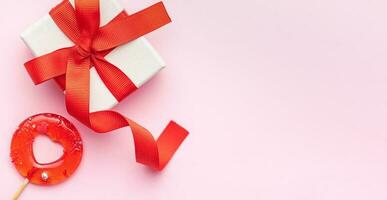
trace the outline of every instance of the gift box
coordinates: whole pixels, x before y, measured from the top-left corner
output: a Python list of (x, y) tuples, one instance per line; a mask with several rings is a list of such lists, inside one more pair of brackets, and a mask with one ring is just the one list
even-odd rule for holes
[(187, 130), (171, 120), (156, 141), (148, 130), (129, 118), (117, 112), (109, 110), (120, 101), (141, 86), (165, 66), (164, 62), (150, 44), (142, 36), (172, 22), (162, 2), (157, 3), (136, 13), (129, 15), (124, 12), (122, 6), (115, 0), (64, 0), (44, 17), (22, 34), (22, 38), (37, 57), (25, 63), (26, 70), (35, 84), (39, 84), (52, 79), (56, 81), (65, 92), (66, 106), (68, 113), (97, 133), (105, 133), (125, 127), (130, 127), (135, 145), (136, 161), (158, 170), (163, 169), (188, 134)]
[[(134, 84), (138, 88), (139, 88), (162, 69), (165, 65), (164, 61), (148, 41), (143, 37), (139, 38), (114, 49), (104, 57), (106, 60), (121, 70)], [(48, 14), (42, 18), (28, 28), (20, 37), (31, 50), (36, 57), (41, 56), (66, 47), (74, 46), (74, 44), (61, 30), (55, 23), (51, 16)], [(90, 69), (90, 112), (112, 109), (119, 102), (112, 94), (101, 79), (94, 67)], [(107, 24), (124, 10), (122, 5), (116, 0), (100, 0), (100, 25), (101, 27)], [(70, 0), (71, 5), (74, 7), (74, 0)]]

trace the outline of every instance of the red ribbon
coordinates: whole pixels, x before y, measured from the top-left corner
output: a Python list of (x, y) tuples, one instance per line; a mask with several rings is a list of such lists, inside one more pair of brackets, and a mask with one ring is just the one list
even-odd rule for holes
[(75, 10), (69, 1), (65, 0), (50, 12), (51, 17), (67, 37), (74, 42), (75, 46), (61, 49), (34, 59), (25, 64), (27, 71), (36, 85), (51, 79), (56, 80), (66, 92), (66, 106), (69, 113), (83, 123), (95, 131), (101, 133), (107, 132), (127, 126), (131, 128), (134, 140), (136, 158), (137, 162), (147, 165), (158, 170), (163, 169), (188, 134), (186, 130), (174, 122), (170, 122), (156, 142), (150, 132), (133, 121), (114, 111), (101, 111), (90, 113), (89, 109), (90, 81), (90, 69), (93, 65), (104, 83), (119, 102), (129, 94), (137, 89), (131, 80), (118, 68), (104, 59), (105, 55), (115, 48), (138, 38), (171, 22), (164, 5), (160, 2), (132, 15), (128, 15), (123, 11), (108, 24), (100, 28), (100, 17), (99, 0), (75, 0)]

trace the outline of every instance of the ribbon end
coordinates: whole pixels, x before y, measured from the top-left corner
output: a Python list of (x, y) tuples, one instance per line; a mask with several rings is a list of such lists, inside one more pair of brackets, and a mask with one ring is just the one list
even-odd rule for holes
[(164, 15), (160, 15), (163, 16), (165, 17), (165, 21), (169, 23), (173, 22), (172, 21), (171, 17), (170, 17), (164, 4), (162, 1), (159, 2), (150, 7), (159, 7), (162, 12), (164, 12)]
[(170, 121), (169, 123), (157, 140), (157, 145), (159, 149), (159, 166), (158, 170), (160, 171), (166, 166), (173, 156), (179, 147), (183, 142), (188, 135), (189, 133), (187, 130), (175, 122), (174, 121)]

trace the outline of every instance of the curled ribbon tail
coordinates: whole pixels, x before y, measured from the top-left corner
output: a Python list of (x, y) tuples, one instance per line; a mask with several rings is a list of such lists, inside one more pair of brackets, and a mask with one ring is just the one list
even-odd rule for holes
[(162, 170), (170, 160), (179, 147), (188, 135), (188, 131), (176, 123), (172, 121), (168, 124), (157, 140), (155, 140), (150, 132), (146, 129), (135, 122), (114, 111), (98, 111), (90, 114), (91, 128), (97, 132), (102, 133), (110, 132), (110, 131), (127, 126), (131, 128), (135, 145), (135, 149), (136, 161), (157, 170)]

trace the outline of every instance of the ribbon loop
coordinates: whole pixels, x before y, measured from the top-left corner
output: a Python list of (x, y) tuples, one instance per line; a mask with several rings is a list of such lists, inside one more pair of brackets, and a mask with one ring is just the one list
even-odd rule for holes
[(46, 81), (60, 76), (65, 74), (66, 73), (67, 63), (68, 56), (71, 50), (71, 48), (63, 48), (65, 49), (60, 49), (51, 53), (34, 59), (26, 63), (25, 64), (26, 69), (30, 76), (33, 81), (36, 85), (42, 83)]
[(57, 25), (60, 24), (58, 27), (70, 40), (76, 44), (77, 44), (79, 39), (81, 35), (76, 18), (75, 11), (71, 4), (68, 0), (64, 0), (58, 5), (54, 8), (49, 13), (51, 17)]
[(115, 20), (103, 27), (99, 29), (97, 33), (94, 38), (93, 44), (93, 48), (97, 51), (101, 51), (110, 49), (129, 42), (136, 39), (161, 27), (171, 22), (171, 20), (162, 2), (159, 2), (143, 10), (133, 14), (125, 17), (119, 20)]
[(83, 36), (93, 37), (96, 32), (99, 28), (100, 24), (99, 0), (75, 0), (75, 12), (77, 21), (80, 28), (80, 31)]

